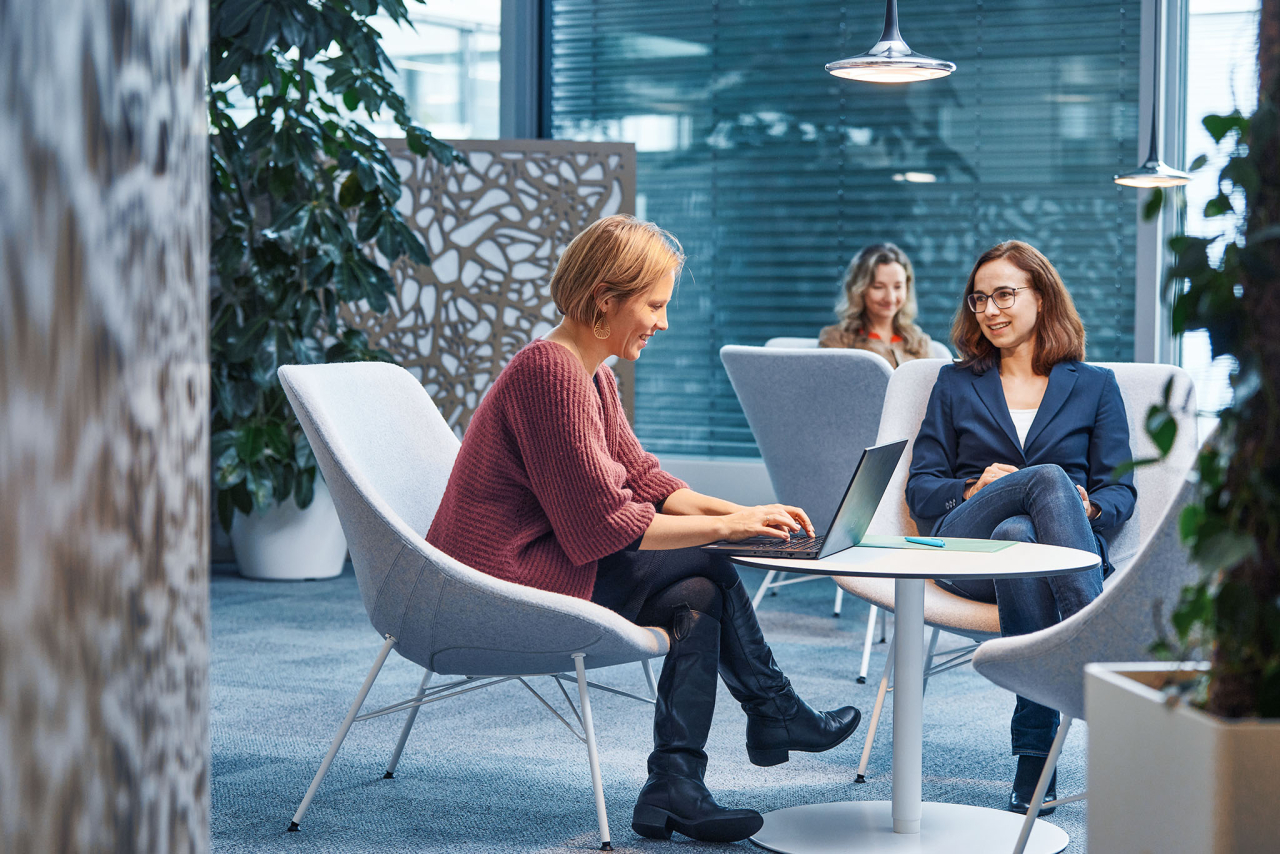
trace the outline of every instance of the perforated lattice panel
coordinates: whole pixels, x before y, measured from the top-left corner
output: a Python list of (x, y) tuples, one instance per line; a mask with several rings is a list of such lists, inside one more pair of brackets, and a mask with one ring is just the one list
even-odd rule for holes
[[(419, 378), (455, 431), (461, 434), (484, 393), (505, 364), (524, 344), (550, 330), (560, 320), (548, 292), (554, 263), (573, 236), (594, 221), (612, 214), (633, 212), (635, 200), (635, 153), (632, 145), (529, 140), (465, 141), (451, 143), (470, 158), (470, 168), (458, 165), (442, 168), (436, 161), (411, 154), (400, 139), (386, 143), (400, 169), (405, 189), (400, 208), (408, 223), (424, 237), (433, 262), (427, 267), (402, 259), (390, 268), (398, 290), (388, 313), (378, 316), (361, 304), (347, 309), (349, 319), (368, 333), (371, 345), (384, 348)], [(621, 361), (613, 367), (619, 378), (625, 407), (630, 418), (634, 396), (633, 364)]]

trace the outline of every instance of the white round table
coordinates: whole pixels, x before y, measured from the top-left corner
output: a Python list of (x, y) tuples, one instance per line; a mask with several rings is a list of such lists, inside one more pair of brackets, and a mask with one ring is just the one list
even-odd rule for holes
[[(734, 556), (735, 563), (770, 570), (823, 575), (895, 578), (896, 631), (891, 801), (843, 802), (792, 807), (764, 814), (764, 825), (751, 841), (778, 854), (879, 854), (883, 852), (911, 852), (915, 854), (987, 854), (1012, 850), (1025, 817), (1007, 811), (973, 806), (922, 802), (922, 736), (924, 593), (927, 579), (1036, 577), (1063, 574), (1095, 568), (1101, 561), (1093, 552), (1037, 544), (1017, 543), (998, 552), (967, 552), (944, 549), (893, 549), (854, 547), (821, 560), (803, 560)], [(1025, 854), (1058, 854), (1070, 841), (1063, 829), (1037, 819), (1028, 841)]]

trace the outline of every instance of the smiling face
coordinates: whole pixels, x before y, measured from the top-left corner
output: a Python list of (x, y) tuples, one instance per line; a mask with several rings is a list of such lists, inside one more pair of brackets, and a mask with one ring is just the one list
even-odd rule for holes
[(907, 273), (902, 264), (895, 262), (877, 264), (872, 282), (867, 286), (863, 294), (864, 313), (871, 326), (880, 326), (891, 322), (906, 300), (907, 294)]
[[(975, 315), (984, 336), (1001, 351), (1012, 351), (1024, 346), (1034, 346), (1037, 320), (1042, 298), (1031, 286), (1030, 276), (1010, 261), (1000, 258), (982, 265), (975, 273), (973, 293), (987, 296), (985, 309)], [(1016, 290), (1013, 306), (1001, 309), (990, 296), (1006, 290), (1027, 288), (1027, 290)]]
[(624, 301), (614, 297), (605, 300), (601, 308), (611, 332), (606, 342), (609, 346), (611, 354), (630, 361), (636, 360), (650, 338), (657, 332), (668, 328), (666, 311), (674, 290), (674, 270), (640, 293)]

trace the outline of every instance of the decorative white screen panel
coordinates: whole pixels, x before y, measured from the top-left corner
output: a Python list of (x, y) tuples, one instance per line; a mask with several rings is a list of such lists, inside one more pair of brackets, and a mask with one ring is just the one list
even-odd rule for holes
[[(390, 267), (398, 291), (387, 314), (372, 314), (364, 304), (349, 308), (351, 322), (368, 332), (371, 346), (384, 348), (420, 379), (450, 425), (461, 435), (485, 391), (508, 361), (526, 343), (550, 330), (560, 320), (548, 291), (555, 262), (569, 241), (589, 224), (605, 216), (635, 211), (635, 154), (633, 145), (535, 140), (462, 141), (450, 143), (467, 155), (471, 165), (442, 168), (436, 161), (411, 154), (401, 139), (384, 141), (399, 166), (405, 189), (399, 207), (407, 222), (424, 237), (433, 263), (423, 267), (403, 258)], [(634, 402), (634, 369), (628, 361), (614, 365), (629, 418)]]

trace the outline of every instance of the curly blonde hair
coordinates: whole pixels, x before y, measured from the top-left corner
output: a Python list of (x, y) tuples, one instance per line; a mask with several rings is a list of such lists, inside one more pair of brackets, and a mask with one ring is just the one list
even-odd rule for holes
[(844, 274), (836, 310), (840, 325), (851, 332), (868, 331), (864, 300), (866, 290), (874, 281), (877, 268), (882, 264), (899, 263), (906, 273), (906, 295), (903, 303), (893, 318), (894, 333), (901, 337), (906, 351), (912, 353), (924, 353), (927, 349), (926, 337), (914, 321), (918, 313), (914, 284), (914, 271), (910, 259), (900, 248), (890, 242), (866, 246), (851, 260)]

